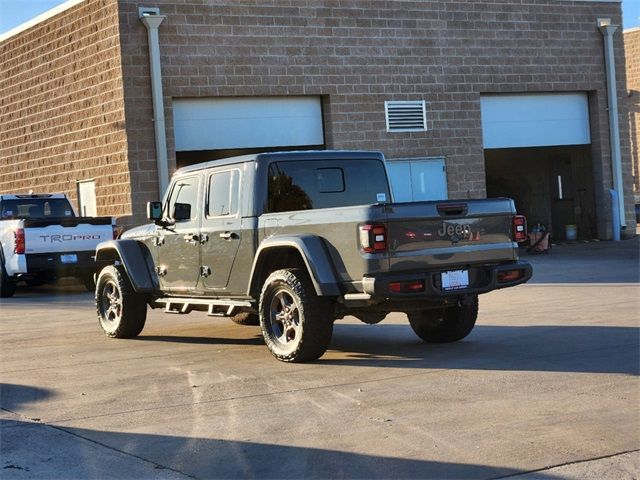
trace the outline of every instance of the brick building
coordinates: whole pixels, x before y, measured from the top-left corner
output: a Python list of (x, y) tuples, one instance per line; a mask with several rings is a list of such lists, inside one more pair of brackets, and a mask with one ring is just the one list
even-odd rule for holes
[[(146, 201), (158, 199), (164, 165), (170, 172), (183, 165), (249, 151), (314, 148), (381, 150), (389, 160), (398, 199), (467, 198), (504, 195), (513, 197), (532, 223), (545, 223), (561, 238), (566, 224), (577, 224), (580, 238), (611, 238), (610, 189), (614, 183), (610, 138), (603, 38), (597, 19), (610, 19), (612, 25), (621, 25), (621, 9), (619, 1), (510, 0), (378, 1), (324, 0), (258, 1), (186, 0), (73, 0), (0, 37), (0, 191), (63, 191), (78, 199), (84, 212), (92, 213), (94, 191), (97, 215), (116, 215), (124, 225), (143, 221)], [(630, 138), (626, 107), (620, 102), (620, 150), (626, 224), (634, 222)], [(619, 98), (625, 97), (625, 63), (621, 29), (612, 36)], [(156, 21), (161, 75), (151, 75), (150, 58), (154, 43), (152, 19)], [(162, 108), (153, 111), (152, 77), (161, 81)]]
[(626, 99), (628, 118), (630, 151), (632, 167), (633, 181), (633, 191), (635, 204), (640, 204), (640, 175), (639, 171), (640, 163), (640, 27), (627, 30), (623, 33), (626, 62), (626, 81), (627, 79)]

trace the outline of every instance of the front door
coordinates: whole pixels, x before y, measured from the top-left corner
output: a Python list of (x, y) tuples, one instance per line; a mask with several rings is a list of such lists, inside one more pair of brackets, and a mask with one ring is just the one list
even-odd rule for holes
[(201, 233), (203, 240), (201, 252), (204, 291), (209, 294), (215, 293), (219, 296), (226, 296), (237, 292), (230, 292), (226, 290), (235, 258), (238, 251), (241, 239), (240, 194), (241, 171), (237, 168), (222, 168), (211, 172), (206, 181), (206, 205), (201, 227)]
[(167, 216), (171, 219), (175, 203), (189, 204), (191, 208), (191, 214), (188, 220), (177, 221), (172, 225), (159, 229), (158, 270), (162, 290), (174, 293), (188, 293), (195, 290), (200, 274), (200, 214), (202, 206), (199, 175), (180, 177), (174, 181), (172, 185), (166, 208)]

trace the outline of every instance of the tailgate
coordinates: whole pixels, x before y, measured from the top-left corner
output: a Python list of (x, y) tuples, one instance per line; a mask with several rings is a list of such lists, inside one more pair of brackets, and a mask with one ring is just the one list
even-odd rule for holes
[(512, 239), (512, 217), (515, 213), (514, 203), (509, 199), (482, 199), (477, 200), (425, 202), (391, 204), (388, 209), (388, 224), (390, 271), (423, 271), (429, 269), (448, 269), (452, 267), (476, 264), (498, 263), (517, 259), (517, 245)]
[(25, 254), (65, 252), (94, 251), (98, 243), (113, 239), (112, 219), (108, 217), (78, 217), (74, 218), (64, 218), (41, 220), (24, 220)]

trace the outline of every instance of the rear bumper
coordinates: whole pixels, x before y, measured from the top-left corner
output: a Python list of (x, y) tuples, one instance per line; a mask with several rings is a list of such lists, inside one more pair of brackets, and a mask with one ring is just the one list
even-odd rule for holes
[[(95, 265), (94, 258), (95, 252), (91, 251), (81, 251), (79, 252), (45, 253), (46, 254), (27, 254), (24, 256), (26, 261), (26, 271), (20, 272), (17, 276), (23, 277), (40, 276), (50, 276), (54, 277), (71, 276), (82, 276), (95, 271)], [(72, 262), (73, 258), (69, 255), (75, 255), (76, 261)]]
[[(364, 292), (374, 298), (403, 299), (441, 298), (480, 294), (499, 289), (513, 286), (527, 282), (532, 277), (532, 267), (527, 261), (517, 261), (498, 265), (477, 266), (466, 268), (469, 273), (469, 287), (447, 290), (443, 288), (441, 281), (443, 270), (404, 274), (385, 274), (372, 277), (364, 277), (362, 283)], [(413, 282), (423, 282), (424, 289), (417, 292), (395, 292), (390, 289), (390, 283), (400, 283)], [(519, 271), (518, 278), (513, 280), (503, 280), (499, 277), (510, 271)], [(452, 267), (447, 270), (457, 270), (465, 267)]]

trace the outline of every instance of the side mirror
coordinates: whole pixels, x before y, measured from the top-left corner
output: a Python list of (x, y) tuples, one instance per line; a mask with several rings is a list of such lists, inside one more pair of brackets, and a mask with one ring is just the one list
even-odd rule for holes
[(174, 221), (180, 221), (189, 220), (191, 217), (191, 205), (184, 203), (175, 203), (174, 206), (173, 217)]
[(157, 202), (147, 202), (147, 218), (155, 222), (163, 219), (163, 210), (161, 202), (155, 201)]

